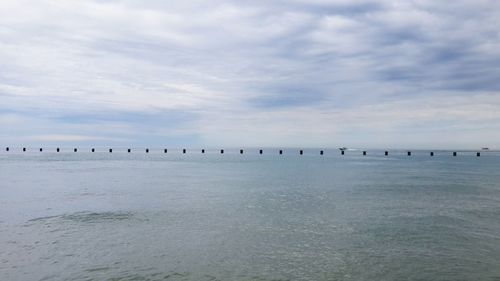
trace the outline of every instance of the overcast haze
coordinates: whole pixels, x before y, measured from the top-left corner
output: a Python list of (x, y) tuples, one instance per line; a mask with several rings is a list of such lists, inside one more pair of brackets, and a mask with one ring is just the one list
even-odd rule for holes
[(324, 0), (262, 1), (51, 1), (2, 0), (0, 10), (0, 141), (4, 145), (22, 145), (207, 146), (268, 146), (400, 148), (500, 148), (500, 3), (496, 1), (328, 1)]

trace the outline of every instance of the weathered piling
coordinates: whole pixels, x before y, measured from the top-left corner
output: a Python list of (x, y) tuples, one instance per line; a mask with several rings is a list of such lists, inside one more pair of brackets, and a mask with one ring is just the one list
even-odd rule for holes
[[(429, 155), (432, 157), (436, 156), (436, 151), (428, 151)], [(458, 151), (452, 151), (452, 157), (458, 157)], [(299, 149), (299, 155), (304, 155), (304, 149)], [(320, 150), (318, 155), (325, 155), (325, 150)], [(187, 154), (187, 149), (186, 148), (182, 149), (182, 154)], [(342, 149), (340, 151), (341, 155), (345, 155), (346, 150)], [(407, 151), (407, 156), (412, 156), (413, 151)], [(22, 147), (22, 152), (27, 152), (28, 148), (26, 147)], [(54, 150), (57, 152), (61, 152), (61, 148), (59, 146)], [(283, 155), (283, 149), (278, 149), (279, 155)], [(477, 151), (476, 153), (476, 157), (481, 157), (481, 152)], [(363, 150), (361, 155), (366, 156), (367, 155), (367, 151)], [(384, 153), (385, 157), (389, 155), (389, 151), (385, 150)], [(244, 149), (239, 149), (239, 154), (244, 154)], [(258, 152), (261, 156), (263, 153), (263, 149), (259, 149)], [(43, 152), (45, 148), (40, 147), (38, 152)], [(128, 148), (126, 152), (130, 153), (132, 152), (132, 148)], [(146, 148), (144, 152), (148, 153), (150, 152), (150, 148)], [(10, 147), (5, 147), (5, 151), (8, 152), (10, 151)], [(113, 148), (109, 148), (108, 151), (109, 153), (113, 153)], [(91, 148), (92, 153), (96, 152), (96, 148)], [(78, 152), (78, 148), (74, 148), (72, 152)], [(201, 149), (201, 153), (205, 153), (207, 149)], [(220, 149), (220, 154), (224, 154), (224, 149)], [(167, 153), (169, 151), (166, 149), (164, 149), (164, 153)], [(29, 148), (33, 150), (36, 148)]]

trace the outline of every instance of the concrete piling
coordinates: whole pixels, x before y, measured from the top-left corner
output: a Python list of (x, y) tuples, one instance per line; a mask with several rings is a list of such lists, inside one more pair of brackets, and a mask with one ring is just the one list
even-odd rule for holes
[[(458, 151), (452, 151), (452, 157), (458, 157)], [(428, 151), (429, 154), (432, 158), (436, 155), (434, 151)], [(304, 155), (304, 149), (299, 149), (299, 155)], [(325, 155), (325, 150), (319, 150), (319, 155)], [(186, 148), (182, 149), (182, 154), (187, 154), (187, 149)], [(244, 155), (244, 149), (239, 149), (239, 154)], [(283, 148), (278, 150), (279, 155), (283, 155)], [(341, 155), (345, 155), (346, 150), (340, 149)], [(26, 147), (22, 147), (22, 152), (27, 152), (28, 148)], [(366, 156), (367, 155), (367, 151), (363, 150), (361, 155)], [(389, 151), (385, 150), (384, 153), (385, 157), (389, 155)], [(412, 156), (412, 151), (407, 151), (407, 156)], [(476, 157), (480, 157), (482, 152), (476, 152)], [(263, 149), (259, 149), (258, 152), (261, 156), (263, 153)], [(45, 148), (40, 147), (38, 152), (43, 152)], [(132, 148), (128, 148), (126, 152), (130, 153), (132, 152)], [(148, 153), (150, 152), (150, 148), (146, 148), (144, 152)], [(10, 147), (5, 147), (5, 151), (8, 152), (10, 151)], [(113, 153), (113, 148), (108, 148), (109, 153)], [(96, 148), (91, 148), (92, 153), (96, 152)], [(55, 152), (60, 152), (61, 150), (58, 146)], [(78, 148), (74, 148), (72, 152), (78, 152)], [(205, 153), (207, 149), (201, 149), (201, 153)], [(220, 154), (224, 154), (224, 149), (220, 149)], [(166, 149), (164, 149), (164, 153), (167, 153), (169, 151)]]

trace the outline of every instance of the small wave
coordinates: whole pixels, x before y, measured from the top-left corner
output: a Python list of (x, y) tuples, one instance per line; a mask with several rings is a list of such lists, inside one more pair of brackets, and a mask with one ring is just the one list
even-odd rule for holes
[(129, 220), (135, 217), (132, 212), (111, 212), (77, 212), (69, 214), (58, 215), (54, 216), (47, 216), (35, 218), (28, 220), (28, 225), (38, 222), (45, 222), (57, 220), (70, 221), (74, 222), (87, 223), (96, 223), (108, 221), (118, 221)]
[(130, 212), (79, 212), (71, 214), (61, 216), (61, 219), (74, 221), (77, 222), (90, 222), (113, 221), (118, 221), (131, 219), (134, 215)]
[(106, 271), (110, 270), (110, 267), (97, 267), (95, 268), (90, 268), (85, 270), (85, 271), (90, 272), (97, 272)]
[(109, 277), (105, 280), (114, 281), (121, 281), (142, 280), (152, 280), (150, 281), (157, 280), (192, 280), (190, 277), (190, 273), (186, 272), (183, 273), (179, 272), (169, 272), (165, 273), (158, 272), (154, 273), (147, 274), (131, 273), (126, 273), (119, 276)]
[[(173, 280), (184, 281), (191, 280), (210, 281), (231, 280), (235, 279), (220, 278), (215, 276), (211, 274), (207, 274), (184, 272), (179, 272), (171, 271), (169, 272), (156, 272), (147, 274), (133, 273), (125, 273), (118, 276), (109, 277), (105, 280), (111, 281), (115, 281), (148, 280), (152, 281), (167, 280)], [(245, 276), (240, 275), (237, 280), (248, 281), (290, 281), (290, 279), (271, 278), (267, 278), (253, 275)]]
[(61, 216), (43, 216), (45, 217), (40, 217), (27, 220), (29, 221), (27, 222), (32, 222), (43, 221), (53, 219)]

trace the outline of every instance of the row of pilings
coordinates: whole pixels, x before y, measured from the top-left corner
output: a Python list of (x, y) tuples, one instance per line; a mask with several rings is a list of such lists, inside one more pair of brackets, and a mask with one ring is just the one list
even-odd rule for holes
[[(303, 155), (305, 150), (298, 150), (298, 155)], [(367, 156), (368, 154), (367, 150), (363, 150), (362, 153), (363, 156)], [(436, 155), (435, 151), (430, 151), (429, 154), (432, 157)], [(146, 154), (150, 152), (150, 148), (146, 148), (143, 150)], [(319, 150), (319, 155), (324, 155), (326, 151), (322, 150)], [(343, 150), (339, 150), (341, 155), (345, 155), (347, 151)], [(6, 147), (5, 149), (6, 153), (11, 151), (11, 147)], [(264, 150), (259, 148), (258, 153), (262, 155), (264, 152)], [(455, 151), (450, 154), (456, 157), (459, 153)], [(25, 146), (20, 150), (23, 152), (27, 152), (27, 148)], [(284, 150), (279, 148), (278, 154), (282, 155)], [(52, 151), (61, 152), (61, 148), (56, 148)], [(78, 148), (73, 148), (72, 152), (76, 152), (80, 151)], [(127, 153), (132, 153), (132, 148), (126, 149)], [(385, 156), (389, 156), (389, 151), (385, 150), (384, 153)], [(412, 151), (407, 151), (407, 156), (412, 156)], [(90, 152), (95, 153), (96, 149), (91, 147)], [(244, 155), (244, 150), (240, 148), (239, 153)], [(185, 154), (187, 153), (187, 149), (182, 149), (182, 153)], [(481, 152), (476, 152), (476, 156), (479, 157), (481, 156)], [(110, 148), (107, 151), (112, 154), (114, 150)], [(44, 149), (43, 148), (39, 148), (38, 151), (43, 153)], [(207, 151), (205, 149), (201, 149), (201, 153), (203, 154)], [(168, 149), (163, 149), (163, 153), (168, 153)], [(220, 149), (220, 154), (224, 154), (224, 149)]]

